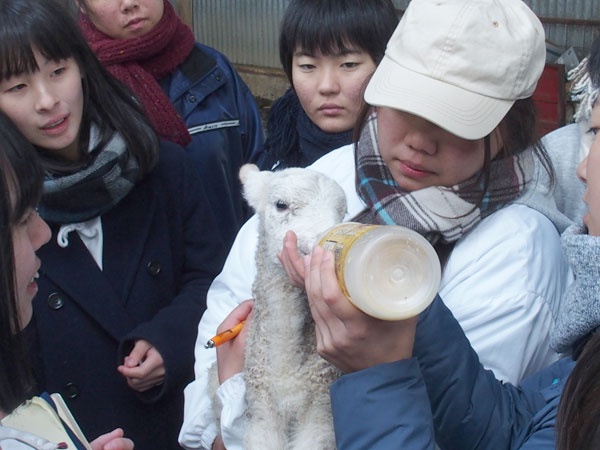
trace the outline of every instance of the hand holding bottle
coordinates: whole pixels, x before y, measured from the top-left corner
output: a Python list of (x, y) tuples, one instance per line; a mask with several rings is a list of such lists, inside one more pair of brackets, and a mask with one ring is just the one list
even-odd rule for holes
[(339, 224), (326, 231), (320, 239), (318, 244), (335, 253), (335, 268), (338, 282), (342, 291), (355, 306), (371, 316), (385, 320), (401, 320), (416, 316), (428, 306), (438, 292), (441, 275), (439, 259), (431, 244), (421, 235), (410, 229), (401, 226), (387, 225), (383, 226), (348, 222)]
[(385, 321), (367, 315), (350, 303), (339, 287), (335, 271), (333, 253), (317, 246), (310, 257), (305, 259), (306, 286), (310, 309), (316, 326), (317, 348), (320, 355), (346, 373), (360, 370), (376, 365), (411, 357), (417, 321), (417, 317), (399, 321)]

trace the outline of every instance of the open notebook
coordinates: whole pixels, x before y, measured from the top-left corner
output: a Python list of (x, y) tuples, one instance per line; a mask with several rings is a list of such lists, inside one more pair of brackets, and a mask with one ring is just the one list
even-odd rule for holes
[(69, 450), (81, 449), (92, 450), (89, 444), (63, 399), (58, 393), (50, 394), (45, 393), (40, 397), (34, 397), (20, 406), (2, 420), (2, 425), (37, 435), (55, 443), (64, 442), (68, 445)]

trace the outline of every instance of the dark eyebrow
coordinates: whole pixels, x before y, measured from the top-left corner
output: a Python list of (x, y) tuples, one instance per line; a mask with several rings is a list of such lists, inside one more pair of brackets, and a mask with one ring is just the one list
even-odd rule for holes
[(304, 51), (296, 51), (298, 52), (294, 52), (293, 56), (296, 57), (306, 56), (307, 57), (311, 57), (315, 56), (311, 53)]
[(355, 55), (362, 53), (367, 53), (364, 51), (359, 49), (351, 48), (350, 49), (346, 49), (343, 51), (337, 54), (336, 56), (340, 56)]
[[(356, 55), (365, 51), (355, 48), (350, 48), (348, 49), (344, 49), (343, 51), (334, 53), (333, 52), (323, 55), (326, 56), (331, 56), (335, 57), (352, 55)], [(306, 56), (307, 57), (314, 57), (314, 54), (303, 50), (299, 50), (301, 51), (294, 52), (293, 56), (296, 57)]]

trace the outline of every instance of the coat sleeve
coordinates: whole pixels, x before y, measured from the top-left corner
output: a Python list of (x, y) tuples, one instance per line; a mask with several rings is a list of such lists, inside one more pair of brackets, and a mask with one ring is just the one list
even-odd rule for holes
[(220, 67), (228, 72), (228, 75), (234, 86), (235, 101), (239, 115), (240, 121), (240, 127), (243, 143), (243, 162), (255, 161), (263, 151), (264, 139), (264, 132), (261, 115), (254, 97), (252, 93), (246, 84), (242, 79), (226, 56), (220, 53), (217, 55), (213, 51), (212, 55), (218, 58)]
[(169, 146), (168, 151), (160, 152), (161, 166), (157, 173), (163, 181), (162, 186), (169, 229), (161, 231), (161, 235), (152, 237), (169, 243), (172, 262), (172, 282), (170, 289), (160, 293), (162, 305), (151, 319), (138, 325), (120, 343), (120, 358), (128, 354), (136, 340), (143, 339), (151, 343), (160, 353), (164, 361), (166, 373), (163, 384), (140, 395), (144, 401), (156, 401), (175, 388), (180, 388), (191, 379), (193, 368), (192, 357), (198, 321), (206, 307), (206, 295), (212, 281), (222, 266), (225, 250), (202, 186), (192, 172), (192, 167), (182, 149)]
[[(257, 105), (252, 94), (247, 86), (239, 79), (242, 84), (239, 88), (239, 92), (240, 96), (239, 101), (243, 109), (240, 113), (240, 120), (244, 122), (242, 138), (245, 146), (244, 153), (244, 161), (248, 162), (256, 160), (263, 153), (264, 139), (264, 133), (261, 116)], [(236, 72), (236, 76), (239, 77)]]
[(521, 442), (533, 416), (546, 403), (537, 390), (520, 389), (497, 380), (492, 372), (483, 368), (458, 323), (438, 296), (427, 310), (420, 316), (412, 359), (376, 366), (341, 378), (331, 388), (332, 407), (338, 449), (376, 449), (405, 448), (413, 450), (433, 449), (435, 439), (442, 448), (471, 450), (476, 449), (512, 449), (516, 443)]
[(392, 363), (384, 364), (343, 376), (330, 387), (336, 442), (338, 450), (386, 450), (391, 449), (434, 450), (434, 433), (432, 415), (426, 389), (417, 360), (412, 358)]
[[(259, 159), (264, 152), (264, 144), (265, 138), (261, 115), (253, 95), (248, 87), (235, 70), (230, 61), (224, 55), (223, 58), (229, 69), (235, 88), (235, 101), (237, 105), (239, 115), (242, 151), (242, 155), (241, 164), (248, 163)], [(244, 219), (250, 217), (252, 213), (246, 202), (242, 203)]]
[(492, 371), (484, 369), (459, 324), (439, 297), (419, 318), (413, 354), (419, 361), (432, 408), (437, 441), (442, 448), (470, 449), (506, 449), (519, 448), (527, 433), (533, 417), (546, 403), (538, 388), (522, 389), (496, 379)]
[[(254, 216), (242, 227), (235, 240), (222, 271), (212, 284), (207, 297), (207, 309), (199, 323), (195, 352), (194, 379), (185, 389), (184, 421), (179, 436), (179, 441), (182, 446), (189, 449), (205, 448), (209, 449), (216, 435), (220, 433), (215, 415), (213, 402), (214, 394), (211, 390), (210, 369), (216, 359), (216, 349), (204, 349), (204, 344), (215, 335), (218, 326), (232, 310), (244, 300), (252, 298), (252, 285), (256, 274), (255, 255), (258, 234), (257, 227), (257, 217)], [(221, 399), (227, 404), (227, 398), (231, 398), (231, 405), (223, 404), (223, 412), (227, 414), (227, 420), (221, 421), (224, 428), (227, 423), (238, 424), (244, 414), (244, 409), (236, 397), (224, 395)], [(245, 392), (245, 386), (239, 386), (244, 380), (240, 378), (232, 381), (239, 385), (235, 390), (224, 387), (230, 380), (222, 385), (226, 392)], [(225, 430), (222, 435), (235, 436), (235, 430)]]

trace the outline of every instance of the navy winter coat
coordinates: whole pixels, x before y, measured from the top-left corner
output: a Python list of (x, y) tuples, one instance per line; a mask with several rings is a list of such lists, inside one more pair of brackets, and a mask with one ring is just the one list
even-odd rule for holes
[(435, 439), (442, 449), (465, 450), (477, 449), (502, 450), (549, 450), (555, 448), (555, 424), (560, 394), (575, 363), (571, 358), (564, 358), (528, 378), (518, 387), (498, 382), (492, 372), (483, 368), (458, 323), (439, 297), (419, 318), (413, 356), (411, 359), (380, 365), (341, 377), (330, 389), (338, 450), (383, 450), (402, 449), (409, 450), (434, 449)]
[[(206, 293), (213, 278), (219, 271), (225, 256), (224, 247), (202, 189), (184, 151), (174, 144), (163, 143), (157, 167), (111, 210), (102, 216), (103, 238), (103, 272), (99, 268), (76, 232), (69, 233), (69, 246), (61, 249), (55, 240), (59, 225), (50, 224), (53, 234), (51, 241), (38, 252), (42, 262), (32, 324), (40, 356), (37, 373), (43, 390), (62, 394), (89, 439), (121, 426), (140, 450), (177, 449), (177, 437), (183, 414), (183, 387), (193, 379), (194, 348), (198, 322), (206, 306)], [(163, 384), (141, 394), (129, 388), (117, 369), (131, 349), (135, 339), (145, 339), (155, 346), (165, 360), (166, 376)]]
[(187, 58), (174, 73), (160, 80), (160, 84), (185, 122), (193, 140), (186, 148), (197, 169), (225, 243), (229, 248), (239, 229), (248, 216), (248, 209), (243, 200), (238, 173), (241, 165), (256, 157), (262, 151), (264, 136), (260, 115), (252, 94), (224, 55), (209, 47), (196, 43), (195, 47)]

